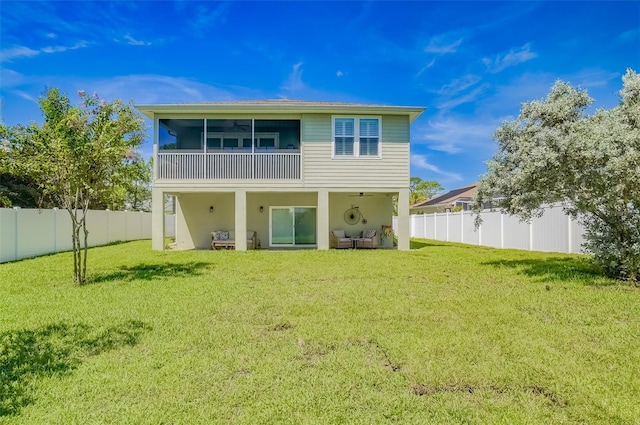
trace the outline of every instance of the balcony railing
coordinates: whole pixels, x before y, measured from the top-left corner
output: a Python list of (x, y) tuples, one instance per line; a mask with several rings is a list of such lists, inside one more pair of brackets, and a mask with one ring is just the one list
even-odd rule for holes
[(301, 178), (300, 152), (248, 153), (172, 153), (159, 152), (157, 156), (157, 179), (181, 180), (194, 179), (198, 180), (239, 179), (260, 179), (293, 180)]

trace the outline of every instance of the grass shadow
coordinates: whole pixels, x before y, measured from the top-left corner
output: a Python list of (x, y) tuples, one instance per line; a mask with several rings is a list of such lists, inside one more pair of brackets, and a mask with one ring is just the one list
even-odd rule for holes
[(580, 280), (589, 285), (607, 286), (617, 284), (614, 280), (606, 279), (601, 269), (585, 258), (555, 257), (540, 259), (502, 260), (480, 263), (484, 265), (499, 268), (506, 267), (516, 269), (523, 274), (530, 277), (537, 278), (541, 281), (559, 281)]
[(82, 358), (122, 347), (135, 345), (144, 331), (151, 328), (142, 322), (131, 320), (118, 325), (101, 330), (92, 329), (89, 325), (59, 323), (46, 326), (35, 330), (23, 329), (0, 333), (0, 417), (18, 414), (22, 408), (32, 403), (34, 399), (29, 393), (29, 383), (34, 377), (62, 375), (70, 372), (78, 367)]
[(424, 239), (417, 239), (411, 238), (410, 241), (410, 249), (421, 249), (427, 247), (436, 247), (447, 246), (447, 245)]
[(150, 281), (167, 277), (181, 277), (201, 275), (203, 270), (210, 266), (210, 263), (193, 261), (186, 263), (170, 263), (152, 264), (144, 263), (133, 266), (120, 266), (117, 271), (102, 273), (98, 273), (89, 277), (88, 283), (99, 283), (111, 281), (125, 280), (126, 281), (141, 280)]

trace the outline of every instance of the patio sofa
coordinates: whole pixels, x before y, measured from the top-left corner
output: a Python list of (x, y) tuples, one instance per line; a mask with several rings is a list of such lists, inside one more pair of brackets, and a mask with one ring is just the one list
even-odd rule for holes
[[(235, 231), (215, 231), (211, 233), (211, 249), (235, 249)], [(257, 245), (257, 239), (255, 231), (247, 231), (247, 250), (256, 249)]]

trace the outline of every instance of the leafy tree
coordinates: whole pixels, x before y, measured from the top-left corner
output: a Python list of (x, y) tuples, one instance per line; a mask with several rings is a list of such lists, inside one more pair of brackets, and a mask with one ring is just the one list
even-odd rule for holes
[(8, 173), (0, 172), (0, 207), (6, 207), (18, 206), (24, 208), (35, 208), (42, 205), (40, 192), (36, 189), (34, 184), (25, 176), (15, 176)]
[[(424, 181), (419, 177), (410, 177), (409, 196), (409, 205), (413, 205), (417, 203), (431, 198), (444, 189), (437, 181)], [(397, 205), (398, 201), (397, 196), (393, 196), (392, 201), (394, 215), (398, 215), (398, 210)]]
[(482, 205), (498, 193), (502, 199), (498, 205), (506, 212), (517, 215), (526, 220), (542, 214), (541, 204), (560, 202), (566, 212), (583, 223), (586, 231), (585, 249), (593, 255), (594, 262), (602, 267), (606, 274), (617, 278), (640, 282), (640, 75), (629, 69), (624, 76), (620, 104), (612, 109), (600, 109), (589, 115), (584, 111), (593, 102), (586, 92), (559, 81), (553, 86), (546, 99), (524, 103), (518, 118), (499, 127), (494, 136), (499, 149), (488, 165), (488, 172), (481, 178), (474, 208), (478, 214)]
[(440, 192), (444, 190), (444, 189), (438, 182), (434, 181), (424, 181), (419, 177), (410, 177), (410, 198), (409, 196), (410, 205), (413, 205), (419, 202), (424, 201), (430, 199)]
[(67, 95), (60, 93), (59, 89), (51, 88), (39, 101), (45, 122), (40, 126), (33, 123), (27, 126), (17, 126), (4, 129), (4, 146), (0, 160), (0, 169), (13, 175), (27, 176), (36, 186), (41, 193), (44, 201), (68, 210), (72, 223), (72, 236), (74, 259), (74, 281), (80, 285), (86, 282), (87, 241), (88, 235), (86, 215), (90, 205), (98, 200), (116, 205), (122, 203), (126, 192), (123, 188), (130, 180), (131, 169), (140, 161), (136, 151), (144, 139), (144, 122), (130, 103), (126, 104), (118, 100), (110, 102), (99, 99), (97, 95), (87, 96), (84, 91), (80, 91), (81, 103), (77, 106), (72, 105)]

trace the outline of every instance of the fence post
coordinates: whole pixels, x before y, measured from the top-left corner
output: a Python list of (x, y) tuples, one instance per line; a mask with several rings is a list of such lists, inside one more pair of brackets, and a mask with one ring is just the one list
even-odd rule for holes
[(446, 214), (446, 241), (449, 242), (449, 211), (447, 211)]
[(434, 214), (434, 240), (437, 240), (437, 216), (435, 211)]
[(461, 217), (460, 224), (460, 242), (463, 243), (464, 243), (464, 221), (463, 210), (461, 210), (460, 213), (460, 219)]
[(478, 245), (481, 246), (482, 244), (482, 222), (478, 227)]
[(504, 213), (500, 212), (500, 247), (503, 248), (504, 248)]
[(568, 225), (568, 253), (572, 253), (572, 220), (570, 215), (567, 215)]
[(532, 251), (533, 249), (533, 221), (532, 219), (529, 223), (529, 250)]
[(58, 245), (57, 240), (58, 242), (57, 229), (57, 214), (58, 208), (54, 206), (53, 211), (53, 236), (54, 242), (53, 244), (54, 252), (58, 252)]
[(19, 211), (20, 207), (14, 207), (13, 209), (15, 213), (14, 222), (14, 236), (15, 240), (14, 249), (14, 260), (19, 260), (18, 256), (19, 248), (18, 250), (19, 240), (18, 219)]
[(427, 238), (427, 229), (426, 231), (427, 223), (427, 218), (426, 214), (422, 214), (423, 222), (423, 237), (426, 238)]

